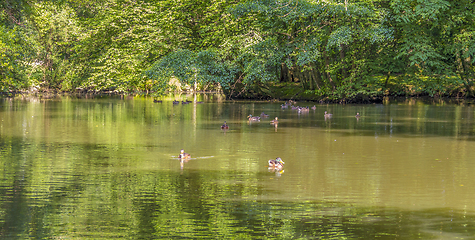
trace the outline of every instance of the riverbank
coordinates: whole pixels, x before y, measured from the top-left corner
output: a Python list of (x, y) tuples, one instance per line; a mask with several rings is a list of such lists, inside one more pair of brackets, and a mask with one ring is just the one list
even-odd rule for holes
[[(384, 76), (371, 76), (357, 83), (346, 83), (333, 89), (325, 89), (307, 90), (303, 88), (301, 83), (297, 82), (288, 82), (278, 83), (274, 82), (260, 83), (247, 86), (240, 84), (234, 84), (232, 88), (212, 88), (216, 91), (192, 91), (192, 88), (171, 87), (168, 93), (184, 94), (201, 93), (222, 93), (230, 100), (247, 99), (284, 101), (288, 100), (303, 101), (309, 101), (321, 103), (353, 103), (364, 104), (379, 103), (389, 100), (397, 100), (411, 98), (423, 98), (437, 102), (441, 99), (453, 101), (474, 100), (472, 91), (467, 91), (467, 87), (456, 78), (445, 77), (433, 78), (406, 76), (396, 76), (388, 78)], [(161, 96), (157, 96), (152, 92), (134, 91), (136, 92), (121, 92), (112, 90), (108, 91), (89, 91), (85, 89), (70, 92), (50, 90), (44, 91), (30, 91), (12, 92), (0, 93), (4, 96), (9, 97), (20, 95), (34, 95), (44, 99), (51, 98), (61, 95), (77, 96), (81, 98), (85, 96), (99, 96), (108, 95), (133, 96), (138, 95), (151, 96), (155, 98), (161, 98)]]
[(473, 87), (467, 88), (458, 78), (452, 77), (434, 77), (430, 78), (426, 77), (410, 76), (393, 76), (389, 77), (383, 76), (370, 76), (358, 83), (348, 82), (332, 89), (324, 88), (313, 90), (305, 90), (299, 82), (275, 83), (263, 83), (246, 86), (247, 89), (243, 89), (245, 85), (238, 85), (233, 89), (223, 91), (227, 97), (231, 99), (270, 99), (310, 101), (325, 103), (374, 103), (381, 102), (387, 98), (417, 98), (421, 97), (439, 99), (439, 98), (456, 99), (473, 99)]

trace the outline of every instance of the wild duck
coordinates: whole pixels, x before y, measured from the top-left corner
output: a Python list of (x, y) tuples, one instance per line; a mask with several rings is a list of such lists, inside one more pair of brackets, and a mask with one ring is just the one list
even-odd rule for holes
[(181, 160), (189, 160), (191, 158), (190, 154), (184, 152), (184, 149), (181, 149), (181, 151), (179, 157)]
[(278, 157), (274, 160), (272, 159), (268, 161), (268, 167), (271, 168), (278, 169), (282, 169), (284, 164), (285, 164), (280, 157)]
[(162, 100), (160, 100), (154, 99), (153, 102), (156, 103), (162, 103)]
[(179, 104), (181, 102), (177, 101), (175, 101), (174, 99), (173, 104)]
[(223, 125), (221, 125), (221, 129), (229, 129), (229, 127), (226, 122), (225, 120)]
[(355, 117), (358, 118), (360, 118), (361, 117), (359, 113), (357, 113)]
[(268, 115), (263, 112), (259, 115), (264, 118), (266, 118), (270, 116)]
[(316, 110), (316, 106), (314, 105), (315, 106), (311, 107), (312, 110)]
[(333, 115), (329, 113), (328, 114), (326, 110), (324, 113), (324, 117), (327, 118), (331, 118), (332, 116)]
[(260, 121), (260, 117), (256, 116), (252, 117), (254, 116), (250, 115), (248, 117), (249, 121)]
[(270, 121), (271, 124), (277, 124), (278, 122), (278, 117), (275, 117), (275, 119)]

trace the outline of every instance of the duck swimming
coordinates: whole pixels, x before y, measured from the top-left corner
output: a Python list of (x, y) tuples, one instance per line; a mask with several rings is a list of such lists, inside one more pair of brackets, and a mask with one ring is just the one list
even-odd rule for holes
[(333, 115), (329, 113), (328, 114), (326, 110), (324, 113), (324, 117), (327, 118), (331, 118), (332, 116)]
[(259, 115), (264, 118), (266, 118), (270, 116), (268, 115), (263, 112)]
[(357, 113), (355, 117), (358, 118), (360, 118), (361, 117), (359, 113)]
[(221, 129), (229, 129), (229, 127), (226, 122), (225, 120), (224, 123), (221, 127)]
[(271, 124), (277, 124), (278, 122), (278, 117), (275, 117), (275, 119), (270, 121)]
[(280, 157), (278, 157), (274, 160), (272, 159), (268, 161), (268, 167), (271, 168), (278, 169), (282, 169), (284, 164), (285, 164)]
[(249, 121), (260, 121), (260, 117), (256, 116), (252, 117), (254, 116), (250, 115), (248, 117)]
[(185, 160), (189, 160), (191, 157), (191, 155), (187, 153), (184, 152), (184, 149), (181, 149), (181, 151), (179, 157), (182, 161)]

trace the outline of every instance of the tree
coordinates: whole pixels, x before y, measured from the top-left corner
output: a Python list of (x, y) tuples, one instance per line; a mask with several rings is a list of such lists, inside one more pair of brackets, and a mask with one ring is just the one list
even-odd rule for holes
[(283, 81), (299, 81), (305, 89), (336, 89), (356, 80), (358, 76), (368, 72), (365, 60), (368, 56), (367, 52), (374, 44), (383, 43), (393, 37), (393, 29), (384, 24), (384, 19), (371, 4), (363, 2), (351, 3), (326, 2), (294, 1), (262, 1), (251, 1), (238, 5), (232, 12), (238, 18), (247, 17), (251, 15), (256, 19), (254, 24), (260, 28), (258, 41), (242, 51), (243, 68), (247, 78), (254, 80), (268, 81), (275, 78), (270, 77), (272, 72)]
[(218, 83), (225, 88), (229, 88), (235, 79), (238, 71), (238, 68), (231, 62), (224, 59), (217, 51), (209, 50), (201, 51), (197, 53), (189, 50), (177, 50), (159, 60), (149, 69), (146, 72), (147, 77), (153, 80), (154, 92), (161, 93), (167, 89), (167, 85), (170, 78), (175, 77), (183, 83), (192, 85), (197, 84), (204, 85), (212, 83), (213, 84)]
[(125, 91), (146, 90), (148, 87), (143, 76), (143, 72), (151, 63), (160, 52), (160, 31), (156, 26), (157, 8), (153, 5), (144, 1), (120, 0), (112, 0), (106, 2), (102, 5), (95, 6), (100, 9), (92, 11), (97, 12), (90, 17), (82, 19), (81, 23), (86, 31), (85, 37), (83, 38), (75, 49), (77, 53), (77, 61), (85, 64), (87, 74), (84, 75), (85, 79), (80, 86), (94, 90), (108, 90)]
[(24, 18), (28, 14), (30, 9), (28, 3), (22, 0), (7, 0), (0, 2), (0, 91), (5, 92), (16, 91), (28, 87), (26, 74), (26, 70), (29, 65), (34, 65), (30, 61), (32, 53), (30, 47), (32, 43), (26, 34)]
[(40, 64), (40, 71), (33, 70), (33, 77), (39, 87), (46, 89), (56, 89), (71, 90), (77, 77), (76, 71), (77, 66), (71, 63), (71, 59), (74, 55), (74, 47), (76, 47), (77, 42), (83, 35), (74, 11), (67, 4), (59, 4), (48, 2), (39, 2), (34, 5), (34, 14), (30, 15), (34, 29), (34, 40), (36, 44), (36, 62)]
[(26, 86), (26, 79), (23, 73), (24, 72), (26, 63), (24, 58), (27, 53), (28, 55), (28, 49), (26, 49), (22, 46), (26, 46), (27, 42), (23, 35), (18, 27), (10, 29), (0, 25), (0, 92), (6, 92), (20, 90)]
[(448, 76), (458, 74), (470, 95), (473, 95), (472, 91), (473, 81), (473, 66), (475, 50), (475, 40), (474, 35), (475, 25), (474, 18), (475, 6), (472, 1), (466, 0), (461, 1), (449, 0), (426, 1), (404, 0), (391, 0), (390, 7), (393, 13), (395, 29), (399, 32), (400, 40), (400, 44), (397, 49), (398, 53), (397, 58), (406, 60), (408, 64), (410, 72), (414, 74), (432, 75), (436, 74), (440, 74)]
[(169, 80), (172, 76), (187, 84), (197, 84), (204, 86), (211, 83), (218, 84), (227, 89), (234, 81), (238, 72), (234, 60), (239, 51), (239, 33), (243, 31), (242, 21), (236, 21), (226, 9), (236, 4), (234, 1), (205, 1), (187, 0), (185, 1), (161, 1), (156, 5), (160, 12), (158, 16), (158, 23), (161, 52), (162, 54), (156, 62), (146, 71), (146, 76), (153, 80), (154, 91), (159, 92), (166, 90)]

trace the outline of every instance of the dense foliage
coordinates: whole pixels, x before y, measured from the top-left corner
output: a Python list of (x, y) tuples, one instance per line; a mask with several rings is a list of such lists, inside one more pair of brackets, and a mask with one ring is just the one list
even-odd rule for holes
[(424, 94), (429, 95), (458, 95), (473, 96), (475, 72), (475, 0), (284, 0), (253, 0), (243, 1), (221, 0), (210, 1), (186, 0), (181, 1), (121, 0), (92, 0), (40, 1), (7, 0), (0, 4), (0, 87), (3, 92), (19, 91), (27, 89), (74, 91), (79, 88), (92, 91), (143, 92), (162, 93), (170, 88), (170, 79), (175, 79), (191, 87), (200, 89), (221, 87), (228, 96), (272, 96), (268, 86), (283, 84), (295, 86), (309, 98), (334, 100), (391, 95)]

